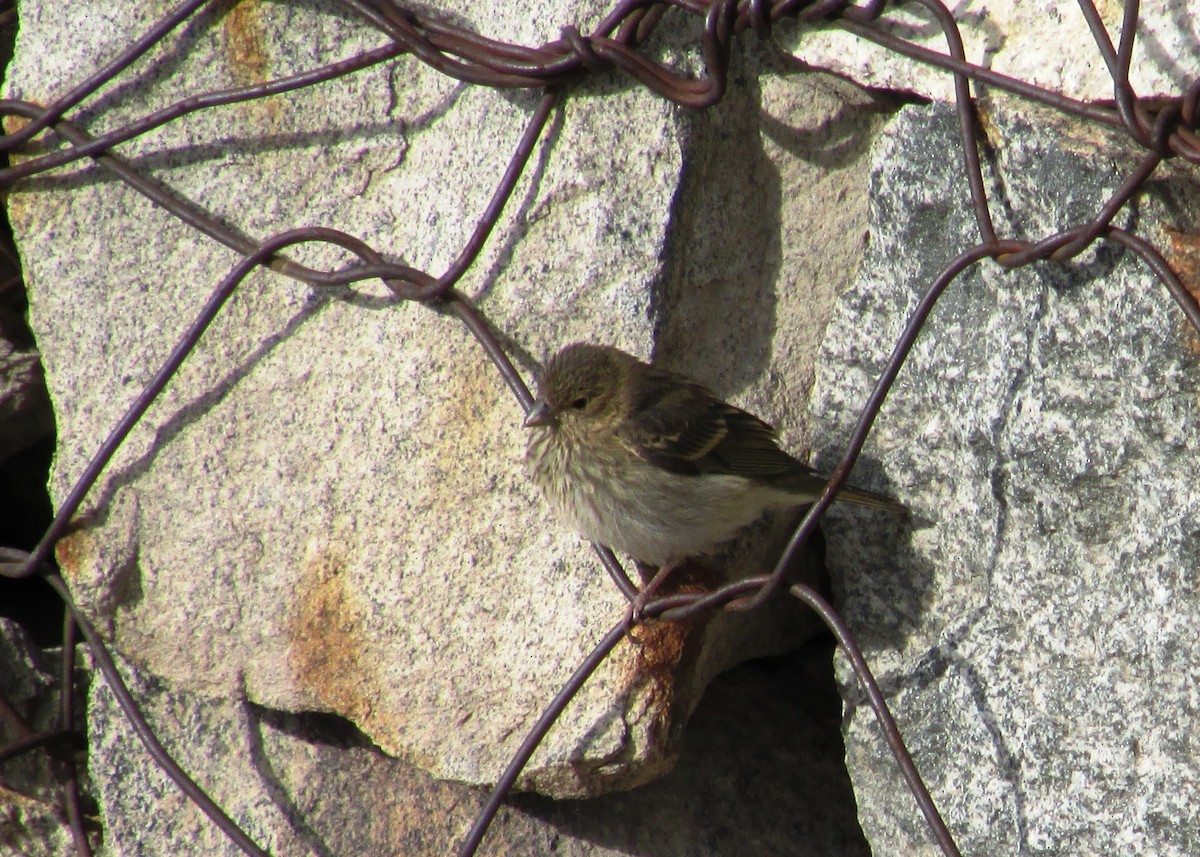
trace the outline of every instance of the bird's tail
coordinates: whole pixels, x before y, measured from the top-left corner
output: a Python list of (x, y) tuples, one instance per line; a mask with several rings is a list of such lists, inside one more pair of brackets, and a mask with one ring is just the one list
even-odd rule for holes
[(837, 495), (836, 500), (890, 511), (902, 514), (908, 514), (908, 509), (899, 502), (880, 494), (862, 489), (850, 487), (843, 487)]
[[(773, 487), (790, 493), (795, 497), (808, 497), (807, 503), (812, 503), (823, 493), (828, 480), (818, 475), (805, 465), (798, 465), (784, 473), (776, 474), (771, 478), (770, 483)], [(884, 495), (863, 489), (845, 486), (838, 493), (836, 500), (890, 511), (895, 513), (908, 514), (907, 508), (898, 502)]]

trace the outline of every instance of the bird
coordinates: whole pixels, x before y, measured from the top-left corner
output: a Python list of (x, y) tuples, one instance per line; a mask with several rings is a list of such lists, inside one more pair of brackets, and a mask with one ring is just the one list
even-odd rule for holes
[[(537, 385), (537, 396), (523, 423), (528, 430), (525, 470), (562, 521), (586, 539), (607, 546), (643, 564), (660, 568), (656, 581), (683, 561), (710, 553), (768, 510), (812, 504), (823, 492), (827, 481), (781, 448), (773, 427), (752, 413), (725, 402), (704, 385), (683, 375), (654, 366), (616, 347), (576, 341), (547, 359)], [(846, 487), (839, 492), (837, 499), (903, 513), (905, 507), (877, 493)]]

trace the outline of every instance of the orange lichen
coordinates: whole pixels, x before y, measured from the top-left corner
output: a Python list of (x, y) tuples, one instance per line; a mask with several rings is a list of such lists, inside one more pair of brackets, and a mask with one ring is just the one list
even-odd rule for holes
[(362, 656), (365, 648), (358, 635), (362, 622), (356, 602), (348, 586), (348, 572), (343, 558), (326, 551), (306, 561), (297, 591), (296, 610), (289, 623), (289, 666), (298, 684), (314, 697), (320, 706), (360, 722), (371, 710), (371, 700), (364, 693), (368, 683), (363, 681)]
[[(1194, 300), (1200, 301), (1200, 235), (1179, 231), (1164, 225), (1163, 230), (1171, 245), (1166, 253), (1167, 260), (1178, 276)], [(1200, 357), (1200, 338), (1187, 323), (1187, 345), (1190, 352)]]

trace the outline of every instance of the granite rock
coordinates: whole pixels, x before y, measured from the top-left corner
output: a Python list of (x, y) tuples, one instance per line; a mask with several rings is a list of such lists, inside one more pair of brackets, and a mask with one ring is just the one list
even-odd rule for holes
[[(1113, 99), (1114, 84), (1079, 5), (1043, 0), (970, 0), (946, 5), (958, 28), (968, 62), (1083, 101)], [(946, 71), (892, 53), (833, 24), (822, 29), (780, 27), (782, 40), (801, 61), (842, 73), (861, 84), (911, 92), (942, 101), (953, 100), (953, 79)], [(1190, 0), (1162, 0), (1140, 4), (1138, 34), (1133, 49), (1130, 80), (1138, 96), (1180, 95), (1200, 72), (1200, 56), (1194, 48), (1200, 35)], [(882, 19), (887, 31), (943, 55), (948, 53), (946, 37), (930, 12), (920, 4), (888, 4)], [(1120, 42), (1123, 3), (1096, 3), (1112, 44)]]
[[(213, 700), (246, 699), (267, 709), (332, 713), (353, 721), (379, 747), (446, 778), (490, 784), (551, 696), (625, 608), (585, 544), (556, 526), (522, 473), (522, 413), (459, 322), (426, 306), (394, 303), (378, 283), (330, 295), (264, 272), (247, 279), (107, 469), (57, 556), (76, 598), (118, 650), (157, 679)], [(820, 330), (863, 250), (866, 151), (889, 105), (838, 81), (771, 67), (758, 56), (739, 57), (729, 97), (714, 113), (691, 116), (612, 74), (579, 86), (555, 117), (481, 257), (462, 282), (528, 376), (541, 356), (576, 338), (604, 341), (689, 371), (781, 426), (787, 444), (802, 452), (805, 402)], [(239, 230), (260, 237), (303, 225), (337, 226), (406, 263), (438, 273), (453, 261), (500, 178), (537, 96), (461, 85), (408, 57), (311, 89), (192, 115), (118, 148), (134, 165)], [(58, 501), (236, 257), (92, 166), (75, 165), (24, 182), (9, 199), (60, 434), (51, 490)], [(649, 632), (647, 646), (623, 642), (569, 708), (527, 770), (521, 786), (564, 797), (630, 787), (671, 768), (685, 722), (709, 679), (736, 662), (799, 645), (814, 627), (787, 604), (751, 616), (740, 614)], [(141, 60), (76, 118), (95, 133), (194, 93), (275, 78), (381, 44), (376, 32), (325, 4), (242, 3), (207, 11)], [(8, 96), (47, 102), (151, 24), (158, 7), (25, 3)], [(457, 13), (490, 36), (540, 41), (604, 7), (561, 3), (502, 22), (487, 3)], [(722, 560), (731, 575), (761, 570), (778, 546), (779, 523)], [(340, 265), (341, 253), (320, 245), (296, 249), (295, 257), (312, 265)]]
[[(836, 509), (830, 517), (828, 558), (846, 613), (882, 683), (915, 757), (963, 853), (1187, 855), (1197, 852), (1200, 696), (1200, 592), (1197, 588), (1200, 498), (1193, 475), (1200, 437), (1198, 341), (1164, 287), (1136, 256), (1103, 243), (1069, 265), (1039, 264), (1009, 272), (990, 262), (975, 266), (952, 283), (935, 308), (883, 409), (856, 474), (892, 491), (914, 511), (910, 525), (890, 532)], [(814, 404), (823, 462), (835, 459), (918, 297), (954, 256), (979, 241), (957, 159), (956, 120), (949, 108), (905, 108), (877, 145), (872, 173), (870, 247), (857, 283), (840, 301), (822, 349)], [(1091, 218), (1135, 163), (1137, 156), (1114, 141), (1097, 148), (1094, 130), (993, 104), (987, 134), (993, 158), (988, 180), (998, 232), (1035, 240)], [(884, 747), (878, 727), (844, 665), (847, 756), (865, 832), (876, 855), (932, 855), (936, 850)], [(1194, 176), (1165, 174), (1135, 208), (1117, 220), (1170, 251), (1200, 225), (1200, 197)]]
[[(676, 770), (651, 785), (594, 799), (558, 801), (534, 795), (517, 796), (504, 806), (485, 837), (481, 854), (498, 855), (562, 854), (571, 857), (612, 857), (636, 852), (693, 857), (732, 857), (743, 854), (855, 857), (868, 854), (854, 817), (854, 803), (840, 758), (838, 705), (829, 671), (829, 646), (816, 645), (791, 656), (745, 665), (717, 679), (695, 713)], [(343, 720), (326, 715), (288, 714), (230, 700), (209, 700), (136, 673), (124, 664), (123, 671), (152, 726), (169, 751), (259, 846), (279, 855), (403, 854), (418, 857), (455, 853), (487, 793), (461, 783), (438, 781), (409, 763), (385, 755)], [(183, 796), (147, 756), (103, 681), (96, 681), (89, 708), (90, 730), (98, 737), (92, 770), (100, 799), (107, 852), (115, 857), (187, 854), (234, 855), (242, 853)]]

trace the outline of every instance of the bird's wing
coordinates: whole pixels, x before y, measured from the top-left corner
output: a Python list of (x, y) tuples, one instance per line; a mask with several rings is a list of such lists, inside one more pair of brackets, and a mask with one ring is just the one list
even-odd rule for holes
[(767, 480), (806, 467), (779, 448), (772, 427), (752, 414), (723, 402), (703, 386), (662, 370), (652, 370), (639, 379), (628, 403), (628, 416), (619, 432), (624, 445), (645, 460), (672, 472), (683, 474), (722, 473)]

